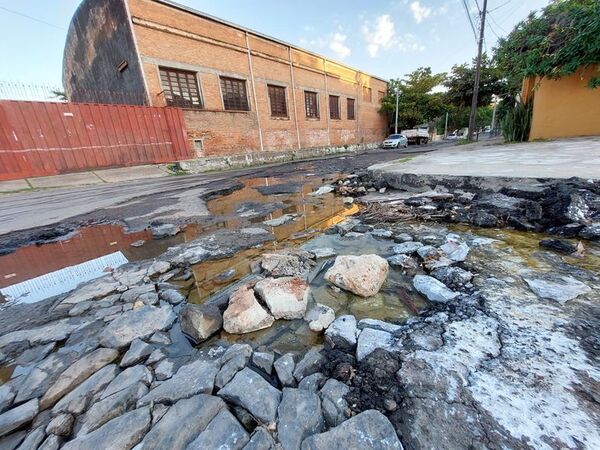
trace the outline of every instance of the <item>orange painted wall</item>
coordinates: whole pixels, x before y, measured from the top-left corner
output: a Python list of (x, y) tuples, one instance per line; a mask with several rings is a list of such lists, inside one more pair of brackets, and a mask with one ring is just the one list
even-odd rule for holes
[(597, 67), (592, 67), (569, 76), (556, 80), (544, 79), (538, 80), (534, 83), (524, 83), (524, 88), (529, 85), (534, 88), (533, 94), (534, 104), (530, 140), (566, 137), (600, 135), (600, 88), (592, 90), (586, 86), (591, 76), (600, 74)]

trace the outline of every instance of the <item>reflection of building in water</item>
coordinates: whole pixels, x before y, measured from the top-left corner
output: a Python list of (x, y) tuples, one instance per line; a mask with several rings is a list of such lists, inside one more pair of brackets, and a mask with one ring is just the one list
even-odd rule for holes
[(73, 289), (79, 284), (99, 277), (107, 273), (107, 269), (114, 269), (128, 262), (127, 258), (120, 251), (114, 253), (90, 260), (83, 263), (68, 267), (33, 278), (1, 289), (0, 293), (5, 296), (7, 301), (16, 301), (26, 303), (32, 303), (57, 295), (68, 292)]

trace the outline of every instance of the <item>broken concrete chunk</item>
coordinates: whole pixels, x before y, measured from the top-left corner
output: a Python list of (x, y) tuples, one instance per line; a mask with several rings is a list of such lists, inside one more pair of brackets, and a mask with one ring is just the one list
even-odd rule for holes
[(223, 327), (226, 332), (233, 334), (242, 334), (270, 327), (273, 323), (274, 319), (259, 303), (255, 297), (253, 289), (250, 286), (246, 285), (239, 288), (231, 295), (228, 306), (223, 315)]
[(305, 281), (297, 277), (282, 277), (280, 278), (268, 278), (260, 281), (255, 285), (254, 290), (267, 306), (275, 319), (283, 319), (290, 320), (302, 318), (306, 311), (308, 301), (309, 287)]
[(327, 329), (325, 333), (325, 342), (332, 348), (338, 349), (347, 352), (352, 352), (356, 346), (357, 338), (357, 330), (355, 317), (351, 315), (346, 315), (336, 318)]
[(211, 336), (222, 328), (223, 324), (223, 317), (221, 311), (216, 305), (208, 304), (199, 305), (193, 304), (185, 304), (179, 313), (179, 317), (182, 331), (195, 345), (206, 340)]
[(442, 283), (435, 278), (425, 275), (416, 275), (413, 279), (413, 285), (417, 291), (427, 298), (430, 301), (440, 303), (445, 303), (457, 297), (459, 293), (452, 291)]
[(334, 264), (325, 274), (325, 279), (340, 288), (346, 290), (363, 297), (368, 297), (377, 294), (387, 277), (389, 270), (388, 262), (384, 259), (377, 255), (364, 255), (360, 256), (346, 255), (337, 257)]

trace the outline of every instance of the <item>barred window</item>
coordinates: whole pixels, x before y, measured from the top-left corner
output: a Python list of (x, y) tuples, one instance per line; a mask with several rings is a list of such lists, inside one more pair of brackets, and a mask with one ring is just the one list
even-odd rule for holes
[(372, 102), (372, 90), (370, 87), (364, 86), (363, 87), (363, 101), (368, 102)]
[(340, 119), (340, 117), (339, 96), (330, 95), (329, 98), (330, 114), (330, 118), (333, 119)]
[(246, 86), (246, 81), (238, 79), (226, 77), (220, 77), (221, 86), (224, 108), (226, 110), (249, 111), (250, 109), (248, 101)]
[(271, 110), (271, 117), (288, 117), (286, 97), (286, 91), (285, 87), (278, 86), (272, 85), (268, 85), (268, 93), (270, 102)]
[(304, 93), (305, 98), (305, 102), (306, 118), (314, 118), (319, 119), (318, 95), (316, 92), (306, 91)]
[(175, 106), (185, 108), (203, 109), (203, 105), (198, 86), (196, 74), (193, 72), (161, 67), (159, 69), (161, 84), (166, 101), (168, 106)]
[(355, 100), (348, 97), (347, 102), (347, 119), (350, 120), (355, 120)]

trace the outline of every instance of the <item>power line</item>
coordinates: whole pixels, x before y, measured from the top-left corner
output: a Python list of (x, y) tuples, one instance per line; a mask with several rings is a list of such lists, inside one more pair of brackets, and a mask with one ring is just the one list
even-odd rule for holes
[(477, 32), (474, 25), (471, 15), (469, 11), (469, 8), (466, 0), (463, 0), (463, 5), (466, 13), (472, 30), (476, 41), (477, 41)]
[(490, 10), (487, 12), (489, 13), (493, 12), (507, 5), (513, 1), (514, 0), (507, 0), (507, 1), (498, 6), (497, 7)]
[(41, 23), (54, 28), (64, 31), (66, 31), (66, 29), (61, 27), (45, 21), (28, 15), (17, 11), (12, 10), (2, 6), (0, 6), (0, 9), (13, 14), (32, 20), (36, 22)]

